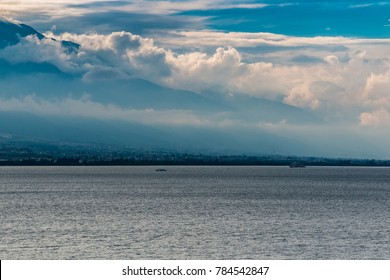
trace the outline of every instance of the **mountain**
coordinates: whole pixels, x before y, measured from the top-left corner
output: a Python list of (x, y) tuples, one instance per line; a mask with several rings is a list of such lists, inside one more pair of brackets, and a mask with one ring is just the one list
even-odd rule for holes
[(22, 112), (0, 112), (0, 137), (3, 143), (15, 143), (15, 139), (22, 138), (29, 141), (37, 141), (51, 143), (58, 143), (57, 145), (109, 145), (121, 146), (136, 149), (151, 149), (155, 150), (164, 149), (168, 150), (209, 153), (265, 153), (275, 152), (289, 154), (292, 149), (298, 152), (315, 151), (307, 145), (298, 141), (280, 136), (264, 131), (251, 132), (247, 137), (242, 137), (244, 130), (239, 133), (235, 131), (227, 131), (222, 129), (195, 127), (182, 127), (147, 125), (132, 122), (70, 117), (48, 117)]
[[(11, 21), (0, 17), (0, 49), (5, 47), (14, 45), (20, 42), (21, 38), (29, 36), (36, 36), (40, 40), (46, 38), (45, 36), (30, 26), (16, 21)], [(73, 42), (67, 41), (61, 41), (62, 46), (69, 52), (76, 51), (79, 47), (79, 45)], [(50, 39), (55, 41), (55, 39), (51, 38)]]
[(218, 100), (222, 104), (240, 115), (240, 119), (249, 121), (257, 120), (260, 122), (285, 123), (286, 122), (292, 124), (319, 124), (324, 123), (322, 119), (311, 112), (307, 110), (276, 101), (258, 97), (250, 96), (243, 94), (236, 94), (222, 95), (217, 93), (209, 92), (205, 94), (214, 100)]
[(21, 37), (25, 37), (30, 35), (34, 35), (38, 38), (43, 40), (44, 36), (33, 28), (27, 25), (14, 21), (10, 21), (0, 17), (0, 48), (3, 48), (10, 45), (14, 45), (18, 43), (19, 42)]
[[(64, 73), (56, 66), (48, 62), (37, 63), (31, 62), (9, 63), (4, 59), (0, 59), (0, 87), (0, 98), (18, 97), (22, 98), (33, 93), (38, 97), (48, 100), (66, 98), (70, 95), (74, 98), (81, 98), (87, 94), (92, 101), (104, 104), (110, 104), (123, 108), (168, 110), (173, 109), (229, 113), (232, 117), (247, 120), (255, 119), (261, 122), (280, 122), (285, 121), (293, 123), (301, 122), (306, 123), (319, 122), (318, 118), (308, 111), (278, 102), (237, 94), (232, 97), (228, 96), (218, 96), (216, 99), (214, 94), (197, 94), (191, 91), (174, 89), (166, 87), (135, 77), (124, 79), (85, 82), (81, 76)], [(17, 44), (21, 37), (34, 35), (41, 39), (46, 38), (33, 28), (24, 24), (0, 18), (0, 47)], [(78, 51), (79, 45), (65, 40), (62, 45), (70, 51)]]
[[(37, 63), (33, 61), (11, 62), (4, 56), (0, 61), (0, 135), (8, 135), (14, 137), (71, 143), (104, 144), (149, 149), (169, 149), (181, 151), (226, 152), (305, 154), (316, 151), (315, 147), (295, 136), (259, 127), (259, 124), (306, 124), (321, 123), (321, 119), (308, 111), (279, 102), (239, 94), (229, 95), (217, 95), (213, 93), (204, 93), (200, 94), (186, 90), (174, 89), (136, 77), (88, 81), (82, 74), (67, 73), (49, 61)], [(50, 39), (29, 26), (21, 23), (0, 19), (0, 49), (17, 44), (21, 38), (31, 35), (37, 36), (39, 40)], [(61, 44), (70, 52), (79, 52), (79, 45), (72, 42), (65, 41)], [(158, 112), (150, 115), (146, 122), (141, 119), (145, 112)], [(168, 116), (172, 123), (158, 120), (159, 116)], [(187, 124), (179, 119), (184, 115), (191, 121)], [(204, 120), (204, 124), (198, 124), (196, 120)], [(74, 110), (65, 106), (77, 106)], [(56, 108), (61, 111), (57, 115)]]

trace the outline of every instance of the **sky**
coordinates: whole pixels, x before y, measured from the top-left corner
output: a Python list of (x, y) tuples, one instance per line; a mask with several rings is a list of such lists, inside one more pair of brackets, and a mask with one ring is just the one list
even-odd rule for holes
[[(127, 108), (119, 108), (103, 103), (94, 103), (86, 97), (77, 99), (70, 97), (59, 102), (32, 94), (19, 98), (1, 97), (0, 110), (18, 109), (39, 112), (71, 114), (67, 110), (69, 103), (73, 104), (72, 114), (85, 114), (90, 111), (88, 116), (138, 120), (145, 120), (146, 124), (156, 123), (227, 127), (233, 131), (238, 126), (252, 130), (267, 128), (280, 135), (302, 135), (314, 143), (318, 134), (322, 139), (335, 138), (330, 146), (338, 146), (337, 151), (356, 145), (356, 149), (345, 155), (375, 157), (390, 156), (390, 151), (386, 143), (390, 126), (390, 2), (382, 1), (221, 1), (217, 0), (179, 1), (138, 0), (134, 1), (20, 1), (0, 0), (0, 17), (25, 23), (57, 41), (26, 38), (16, 45), (0, 50), (0, 58), (12, 64), (25, 62), (50, 63), (66, 74), (79, 77), (86, 83), (127, 79), (134, 77), (144, 79), (162, 87), (190, 91), (207, 98), (226, 100), (235, 97), (253, 97), (295, 107), (321, 120), (321, 125), (293, 122), (286, 118), (273, 121), (247, 117), (220, 114), (206, 115), (186, 110), (160, 111), (155, 108), (141, 111)], [(71, 41), (80, 45), (78, 53), (66, 52), (58, 42), (62, 40)], [(326, 155), (325, 139), (321, 149)]]

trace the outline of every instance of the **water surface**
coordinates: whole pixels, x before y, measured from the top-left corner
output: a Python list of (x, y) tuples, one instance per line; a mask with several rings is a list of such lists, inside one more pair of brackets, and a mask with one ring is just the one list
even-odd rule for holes
[(286, 167), (165, 167), (168, 172), (155, 172), (156, 167), (0, 167), (0, 196), (1, 230), (0, 259), (390, 259), (390, 168), (311, 167), (294, 169)]

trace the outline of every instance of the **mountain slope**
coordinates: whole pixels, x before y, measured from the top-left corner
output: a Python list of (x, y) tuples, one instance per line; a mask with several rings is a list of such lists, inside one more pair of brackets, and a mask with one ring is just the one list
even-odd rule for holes
[[(10, 21), (1, 17), (0, 18), (0, 49), (5, 47), (14, 45), (20, 42), (21, 38), (29, 36), (36, 36), (40, 40), (46, 38), (45, 36), (30, 26), (25, 24), (14, 21)], [(67, 41), (61, 41), (62, 46), (69, 52), (76, 51), (79, 47), (79, 45), (73, 42)], [(56, 40), (51, 38), (51, 40)]]
[(12, 22), (0, 17), (0, 48), (7, 47), (5, 46), (13, 45), (18, 43), (20, 39), (20, 37), (25, 37), (30, 35), (34, 35), (38, 37), (38, 38), (43, 40), (44, 36), (33, 28), (27, 25), (20, 23), (16, 22)]
[[(13, 135), (34, 139), (53, 140), (74, 143), (96, 143), (129, 146), (137, 148), (165, 148), (184, 151), (188, 150), (197, 151), (251, 152), (260, 153), (274, 152), (287, 154), (309, 152), (309, 145), (297, 137), (266, 129), (267, 125), (280, 124), (304, 124), (321, 123), (320, 119), (308, 111), (279, 102), (237, 94), (230, 96), (216, 95), (212, 93), (200, 94), (189, 91), (170, 88), (137, 77), (110, 79), (86, 79), (85, 72), (66, 73), (52, 63), (46, 61), (39, 63), (31, 61), (16, 62), (8, 61), (6, 56), (0, 59), (0, 134)], [(23, 24), (0, 20), (0, 47), (5, 48), (17, 44), (22, 37), (33, 35), (41, 39), (48, 39), (33, 28)], [(72, 42), (61, 42), (68, 51), (79, 52), (78, 45)]]
[[(109, 104), (124, 108), (138, 109), (179, 110), (191, 110), (216, 113), (221, 112), (229, 112), (229, 116), (234, 119), (239, 119), (243, 121), (255, 120), (259, 122), (268, 122), (311, 123), (320, 121), (316, 116), (305, 110), (278, 102), (238, 94), (232, 97), (226, 96), (216, 96), (212, 94), (198, 94), (188, 91), (169, 88), (138, 78), (110, 80), (87, 82), (80, 76), (74, 74), (70, 75), (63, 72), (54, 65), (47, 62), (39, 63), (32, 62), (10, 63), (4, 59), (0, 59), (0, 98), (23, 97), (33, 94), (39, 98), (47, 100), (54, 100), (69, 97), (82, 98), (87, 94), (91, 100), (105, 105)], [(24, 24), (0, 19), (0, 40), (3, 46), (16, 44), (21, 37), (34, 35), (43, 40), (43, 35), (30, 26)], [(78, 45), (67, 41), (62, 44), (70, 50), (77, 51)]]
[(300, 108), (283, 103), (262, 98), (253, 97), (241, 94), (236, 94), (238, 95), (230, 96), (224, 100), (224, 104), (232, 107), (241, 112), (242, 119), (252, 120), (254, 119), (281, 123), (288, 122), (286, 123), (302, 124), (323, 123), (321, 119), (311, 112)]
[[(61, 143), (65, 145), (81, 144), (86, 145), (114, 145), (137, 149), (166, 149), (174, 151), (235, 153), (266, 153), (270, 151), (289, 154), (292, 150), (299, 152), (308, 151), (308, 145), (263, 131), (251, 132), (242, 131), (238, 134), (234, 131), (227, 131), (222, 129), (193, 127), (151, 126), (123, 121), (101, 120), (86, 118), (70, 118), (39, 116), (30, 113), (14, 112), (0, 112), (0, 137), (6, 135), (10, 144), (19, 137), (32, 141), (36, 139), (43, 141)], [(250, 137), (241, 137), (246, 133)], [(288, 141), (289, 145), (285, 145)]]

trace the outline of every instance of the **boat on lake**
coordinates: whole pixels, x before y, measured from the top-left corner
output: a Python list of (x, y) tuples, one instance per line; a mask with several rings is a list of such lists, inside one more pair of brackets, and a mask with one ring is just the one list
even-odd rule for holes
[(156, 169), (155, 171), (160, 172), (166, 172), (167, 170), (168, 169), (158, 168), (160, 169)]

